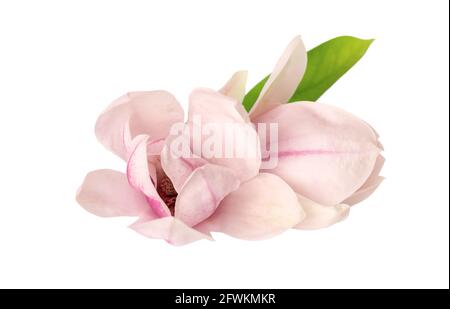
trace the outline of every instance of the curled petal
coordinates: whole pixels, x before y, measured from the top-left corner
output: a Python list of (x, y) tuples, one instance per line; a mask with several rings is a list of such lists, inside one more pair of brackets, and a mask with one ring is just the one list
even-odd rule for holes
[(264, 86), (257, 100), (250, 111), (250, 116), (252, 119), (273, 108), (281, 104), (287, 103), (294, 93), (302, 78), (306, 69), (307, 57), (307, 53), (301, 37), (297, 36), (290, 43), (278, 61), (273, 71)]
[(208, 164), (196, 169), (187, 180), (178, 194), (175, 206), (175, 217), (179, 219), (188, 225), (193, 226), (201, 222), (211, 216), (225, 196), (238, 188), (240, 183), (233, 170), (217, 165)]
[(369, 197), (379, 186), (384, 179), (384, 177), (379, 176), (369, 185), (365, 185), (365, 186), (361, 188), (351, 196), (344, 201), (343, 203), (347, 204), (352, 206), (358, 203), (359, 203)]
[(278, 141), (272, 141), (266, 145), (266, 149), (270, 148), (272, 143), (278, 142), (278, 163), (276, 167), (266, 171), (276, 174), (284, 180), (298, 193), (323, 205), (332, 206), (338, 204), (350, 196), (361, 187), (371, 173), (373, 169), (380, 150), (377, 146), (377, 138), (372, 129), (356, 117), (342, 110), (329, 105), (317, 103), (299, 102), (279, 106), (254, 120), (257, 122), (278, 124)]
[(124, 130), (129, 122), (129, 136), (125, 138), (131, 139), (140, 134), (145, 134), (149, 136), (151, 140), (158, 140), (166, 137), (172, 124), (183, 121), (183, 110), (175, 98), (170, 93), (163, 91), (151, 91), (147, 92), (131, 92), (121, 97), (112, 103), (98, 118), (95, 129), (96, 135), (99, 141), (107, 148), (125, 160), (127, 159), (127, 152), (124, 143)]
[(235, 73), (234, 73), (230, 80), (225, 84), (223, 88), (219, 90), (219, 92), (227, 96), (232, 98), (238, 102), (241, 103), (245, 94), (245, 88), (248, 74), (247, 71), (239, 71)]
[(343, 220), (348, 216), (350, 209), (349, 205), (341, 204), (333, 206), (325, 206), (317, 203), (298, 194), (299, 201), (306, 215), (304, 219), (298, 224), (293, 228), (300, 229), (315, 229), (324, 228)]
[(377, 131), (371, 126), (369, 125), (371, 124), (366, 123), (372, 130), (377, 139), (377, 145), (380, 150), (384, 150), (384, 147), (382, 143), (378, 140), (380, 136), (379, 135)]
[(360, 189), (363, 189), (368, 187), (369, 186), (370, 186), (378, 181), (379, 175), (383, 167), (385, 162), (385, 158), (381, 155), (379, 155), (376, 160), (375, 165), (371, 173), (363, 185), (362, 185)]
[(282, 179), (274, 175), (262, 173), (251, 180), (242, 184), (238, 189), (227, 196), (220, 204), (216, 211), (212, 216), (196, 227), (201, 231), (222, 232), (241, 239), (254, 240), (268, 238), (278, 234), (297, 225), (304, 218), (304, 213), (299, 203), (295, 193)]
[(138, 135), (134, 138), (132, 138), (131, 129), (130, 131), (129, 121), (127, 121), (124, 126), (123, 133), (123, 142), (126, 149), (126, 156), (127, 160), (135, 149), (138, 144), (144, 139), (148, 139), (147, 146), (147, 152), (148, 156), (159, 156), (165, 144), (165, 138), (161, 138), (150, 140), (149, 136), (145, 134)]
[(219, 92), (229, 97), (234, 99), (235, 101), (234, 103), (230, 102), (246, 122), (250, 122), (249, 116), (247, 112), (242, 104), (243, 99), (245, 95), (245, 89), (247, 78), (247, 71), (237, 71), (231, 78), (227, 83)]
[(136, 189), (144, 193), (154, 213), (159, 217), (171, 216), (170, 210), (160, 197), (151, 179), (151, 174), (156, 173), (155, 168), (150, 169), (147, 154), (147, 146), (148, 136), (137, 136), (138, 142), (128, 161), (127, 168), (127, 175), (129, 183)]
[(149, 206), (144, 195), (140, 192), (132, 188), (128, 183), (126, 175), (120, 172), (112, 170), (105, 169), (103, 170), (98, 170), (88, 173), (85, 178), (83, 183), (77, 193), (76, 199), (79, 204), (88, 211), (94, 214), (102, 217), (125, 216), (136, 216), (145, 215), (151, 218), (155, 217)]
[(138, 145), (145, 140), (147, 144), (147, 151), (148, 165), (149, 173), (154, 185), (158, 184), (157, 183), (157, 170), (160, 165), (160, 154), (164, 146), (165, 139), (159, 139), (151, 141), (148, 141), (148, 135), (139, 135), (132, 139), (129, 128), (128, 123), (126, 123), (124, 131), (124, 143), (126, 150), (126, 155), (127, 161), (133, 153)]
[(353, 195), (346, 199), (343, 203), (350, 205), (354, 205), (362, 201), (371, 195), (378, 187), (385, 178), (380, 176), (379, 175), (384, 165), (385, 159), (382, 155), (378, 155), (374, 168), (372, 172), (365, 182)]
[(140, 220), (130, 226), (130, 228), (143, 235), (150, 238), (163, 239), (169, 243), (176, 246), (180, 246), (203, 239), (213, 240), (211, 236), (200, 232), (188, 226), (179, 220), (173, 217), (166, 217), (153, 220), (144, 221)]

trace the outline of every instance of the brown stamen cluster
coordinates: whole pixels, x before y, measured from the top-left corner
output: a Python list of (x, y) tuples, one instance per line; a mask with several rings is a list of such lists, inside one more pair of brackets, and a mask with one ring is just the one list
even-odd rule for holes
[(174, 215), (176, 198), (177, 198), (177, 193), (173, 186), (173, 185), (170, 179), (163, 173), (160, 175), (158, 175), (157, 188), (156, 188), (158, 193), (169, 209), (172, 215)]

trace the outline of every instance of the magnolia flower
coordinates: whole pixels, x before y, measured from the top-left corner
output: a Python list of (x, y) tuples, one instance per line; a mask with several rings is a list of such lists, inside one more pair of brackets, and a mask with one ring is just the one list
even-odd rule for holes
[(305, 217), (294, 192), (277, 175), (259, 172), (261, 161), (258, 138), (252, 126), (238, 111), (235, 100), (212, 90), (197, 89), (190, 96), (187, 126), (192, 125), (192, 116), (201, 115), (203, 121), (217, 124), (240, 123), (238, 136), (254, 133), (254, 148), (258, 150), (254, 158), (203, 158), (194, 154), (186, 157), (173, 157), (170, 146), (177, 136), (169, 136), (170, 127), (183, 121), (182, 109), (173, 96), (166, 92), (159, 91), (153, 92), (131, 93), (117, 100), (99, 117), (96, 127), (96, 134), (101, 143), (128, 162), (126, 174), (110, 170), (98, 170), (88, 174), (77, 195), (77, 200), (85, 209), (99, 216), (139, 216), (138, 220), (130, 226), (133, 230), (152, 238), (162, 238), (175, 245), (180, 245), (200, 239), (211, 239), (210, 231), (220, 230), (245, 239), (257, 239), (275, 235), (298, 224)]
[[(344, 111), (324, 104), (303, 102), (286, 104), (302, 78), (306, 65), (306, 50), (298, 36), (293, 40), (279, 60), (251, 111), (247, 113), (241, 103), (245, 93), (246, 72), (237, 72), (220, 91), (196, 88), (189, 97), (189, 109), (186, 123), (181, 106), (172, 95), (164, 91), (137, 92), (129, 93), (113, 102), (98, 118), (95, 131), (99, 141), (107, 148), (127, 162), (126, 173), (110, 170), (97, 170), (88, 174), (77, 194), (77, 202), (90, 212), (102, 217), (121, 216), (134, 216), (139, 218), (129, 227), (150, 238), (161, 238), (174, 245), (182, 245), (201, 239), (212, 239), (211, 232), (222, 232), (238, 238), (253, 240), (271, 237), (291, 228), (307, 229), (325, 227), (341, 220), (347, 216), (351, 205), (361, 201), (373, 192), (382, 180), (379, 175), (383, 162), (378, 136), (369, 125)], [(202, 126), (212, 125), (226, 131), (229, 124), (235, 124), (234, 145), (255, 150), (251, 156), (206, 156), (203, 151), (209, 140), (199, 142), (200, 147), (191, 147), (198, 139), (190, 133)], [(274, 141), (259, 138), (254, 124), (278, 124), (277, 156), (278, 164), (273, 168), (264, 168), (264, 154)], [(189, 144), (188, 152), (181, 156), (175, 153), (173, 144)], [(180, 129), (174, 135), (173, 129), (176, 125)]]

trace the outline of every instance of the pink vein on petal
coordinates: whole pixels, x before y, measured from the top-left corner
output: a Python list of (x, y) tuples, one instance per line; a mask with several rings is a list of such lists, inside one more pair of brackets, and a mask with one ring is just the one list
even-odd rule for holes
[(331, 150), (325, 150), (319, 149), (317, 150), (308, 150), (288, 151), (282, 151), (278, 153), (279, 157), (292, 156), (299, 156), (318, 155), (323, 155), (336, 154), (340, 154), (344, 152), (333, 151)]
[[(347, 153), (349, 152), (341, 152), (329, 150), (325, 150), (319, 149), (317, 150), (300, 150), (294, 151), (296, 150), (288, 151), (281, 151), (277, 153), (278, 158), (286, 157), (299, 156), (320, 155), (331, 155)], [(270, 159), (269, 157), (266, 157), (261, 160), (266, 161)]]

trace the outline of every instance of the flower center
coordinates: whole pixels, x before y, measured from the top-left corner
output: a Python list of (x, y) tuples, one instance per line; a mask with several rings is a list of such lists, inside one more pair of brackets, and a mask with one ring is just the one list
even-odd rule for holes
[(172, 215), (174, 215), (176, 198), (178, 194), (174, 188), (172, 183), (165, 173), (161, 171), (158, 176), (157, 187), (157, 191), (161, 198), (165, 203), (169, 209)]

